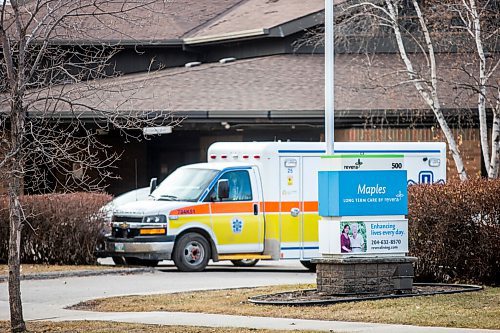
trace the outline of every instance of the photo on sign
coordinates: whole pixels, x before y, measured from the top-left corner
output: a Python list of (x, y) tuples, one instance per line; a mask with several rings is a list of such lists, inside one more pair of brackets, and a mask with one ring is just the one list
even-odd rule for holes
[(359, 222), (343, 222), (340, 226), (341, 230), (340, 241), (340, 253), (362, 253), (366, 252), (367, 237), (366, 234), (366, 226), (364, 222)]

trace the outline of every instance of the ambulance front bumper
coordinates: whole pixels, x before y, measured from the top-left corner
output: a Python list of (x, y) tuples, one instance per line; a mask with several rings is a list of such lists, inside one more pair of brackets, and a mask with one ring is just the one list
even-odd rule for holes
[(97, 251), (96, 255), (99, 257), (111, 257), (115, 256), (132, 257), (141, 259), (160, 260), (171, 260), (174, 244), (174, 237), (170, 237), (173, 238), (160, 241), (135, 241), (131, 239), (108, 238), (104, 245), (104, 249)]

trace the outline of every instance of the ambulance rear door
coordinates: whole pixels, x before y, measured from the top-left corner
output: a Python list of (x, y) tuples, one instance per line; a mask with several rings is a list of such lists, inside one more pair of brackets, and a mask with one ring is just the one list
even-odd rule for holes
[(318, 243), (318, 222), (320, 218), (318, 214), (318, 171), (320, 167), (320, 156), (304, 156), (302, 159), (302, 181), (301, 200), (303, 205), (302, 226), (302, 259), (308, 259), (318, 257), (320, 257)]

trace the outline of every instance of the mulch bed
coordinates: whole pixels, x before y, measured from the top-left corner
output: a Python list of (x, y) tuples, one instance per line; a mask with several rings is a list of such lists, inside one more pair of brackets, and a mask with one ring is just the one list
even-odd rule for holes
[(483, 289), (481, 286), (457, 284), (439, 284), (413, 283), (413, 290), (402, 293), (392, 293), (378, 294), (374, 293), (342, 294), (329, 295), (318, 291), (314, 289), (301, 290), (256, 296), (249, 298), (249, 302), (256, 304), (269, 305), (316, 305), (372, 300), (405, 297), (424, 296), (440, 294), (448, 294), (464, 292), (478, 291)]

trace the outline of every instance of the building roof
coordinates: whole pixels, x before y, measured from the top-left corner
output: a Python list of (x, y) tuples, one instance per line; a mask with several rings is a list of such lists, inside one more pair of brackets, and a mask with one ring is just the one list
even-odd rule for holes
[[(277, 55), (233, 62), (225, 64), (212, 63), (190, 68), (173, 68), (147, 74), (133, 74), (111, 79), (94, 82), (99, 91), (89, 90), (85, 87), (66, 87), (74, 102), (90, 104), (100, 109), (128, 111), (171, 111), (194, 119), (199, 118), (321, 118), (324, 113), (324, 58), (320, 55)], [(337, 117), (374, 110), (382, 111), (397, 110), (429, 110), (405, 73), (397, 54), (379, 54), (368, 59), (364, 56), (337, 55), (335, 71), (335, 105)], [(438, 59), (438, 65), (444, 76), (440, 82), (440, 96), (443, 109), (476, 109), (477, 97), (459, 88), (456, 82), (465, 82), (465, 74), (456, 69), (455, 63), (460, 55), (450, 55), (445, 59)]]
[[(72, 14), (58, 24), (58, 28), (53, 32), (53, 42), (72, 44), (104, 43), (137, 44), (143, 43), (166, 44), (194, 43), (214, 39), (227, 39), (227, 36), (245, 37), (248, 32), (265, 34), (269, 33), (268, 29), (275, 28), (288, 23), (296, 23), (295, 29), (309, 28), (323, 22), (324, 0), (167, 0), (149, 0), (145, 2), (117, 0), (85, 0), (76, 2), (69, 1), (59, 7), (52, 16), (54, 20), (68, 13)], [(286, 28), (273, 33), (284, 35), (295, 32)], [(39, 19), (46, 15), (47, 8), (42, 6), (38, 14)], [(303, 18), (315, 13), (319, 15), (312, 20), (299, 21)], [(13, 20), (9, 8), (7, 8), (8, 21)], [(335, 3), (341, 3), (347, 0), (335, 0)], [(33, 5), (28, 2), (26, 6)], [(38, 30), (43, 33), (44, 29)]]

